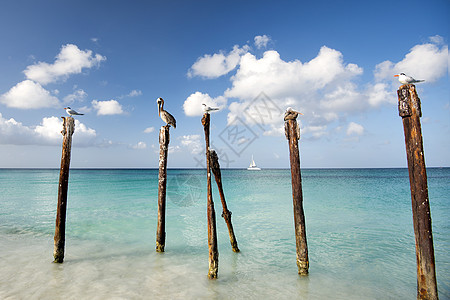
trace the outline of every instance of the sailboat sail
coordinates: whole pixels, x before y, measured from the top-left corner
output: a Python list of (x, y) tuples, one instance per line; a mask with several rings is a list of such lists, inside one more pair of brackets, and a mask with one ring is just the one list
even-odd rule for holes
[(261, 170), (259, 167), (258, 168), (254, 160), (253, 155), (252, 156), (252, 160), (249, 167), (246, 169), (251, 170)]

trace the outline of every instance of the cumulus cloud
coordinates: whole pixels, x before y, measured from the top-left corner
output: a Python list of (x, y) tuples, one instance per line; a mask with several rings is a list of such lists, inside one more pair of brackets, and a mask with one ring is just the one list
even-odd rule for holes
[(52, 95), (38, 83), (34, 82), (30, 80), (24, 80), (13, 87), (7, 92), (0, 96), (0, 102), (4, 104), (9, 107), (17, 108), (22, 109), (34, 109), (41, 108), (59, 106), (59, 99)]
[(203, 150), (201, 142), (201, 136), (199, 135), (185, 135), (180, 137), (179, 137), (182, 146), (187, 147), (192, 154), (198, 154), (202, 152)]
[(443, 44), (444, 40), (439, 36), (431, 36), (430, 42), (414, 46), (410, 50), (400, 62), (394, 62), (387, 60), (376, 65), (374, 72), (375, 83), (367, 85), (367, 94), (370, 105), (376, 107), (384, 103), (395, 104), (397, 98), (395, 91), (399, 83), (392, 75), (403, 72), (417, 79), (424, 79), (426, 83), (431, 83), (436, 81), (443, 77), (448, 71), (449, 60), (448, 51), (448, 46)]
[[(231, 79), (233, 85), (224, 92), (225, 97), (240, 99), (229, 104), (228, 124), (230, 124), (238, 117), (242, 119), (248, 124), (257, 124), (270, 125), (267, 134), (282, 134), (282, 115), (287, 106), (295, 107), (306, 115), (302, 118), (311, 126), (323, 126), (334, 121), (341, 115), (345, 114), (349, 111), (358, 111), (367, 105), (356, 85), (352, 80), (362, 74), (363, 70), (355, 64), (344, 62), (342, 52), (323, 46), (316, 57), (304, 64), (300, 60), (284, 61), (276, 50), (266, 51), (260, 59), (248, 52), (242, 57), (235, 75)], [(259, 96), (263, 90), (265, 97)]]
[[(63, 123), (61, 119), (56, 117), (51, 117), (43, 118), (41, 124), (34, 126), (26, 126), (12, 118), (6, 120), (0, 112), (0, 144), (25, 145), (60, 145), (62, 140), (62, 136), (61, 132)], [(73, 144), (76, 146), (96, 146), (96, 131), (77, 120), (75, 120), (75, 131), (73, 137)]]
[(113, 100), (104, 101), (100, 101), (94, 100), (91, 102), (94, 109), (97, 111), (97, 115), (110, 115), (123, 114), (124, 112), (122, 108), (122, 107), (118, 101), (111, 99)]
[(254, 39), (255, 46), (259, 49), (267, 47), (267, 45), (270, 40), (270, 39), (267, 35), (264, 35), (260, 36), (255, 36)]
[(71, 104), (77, 101), (83, 102), (82, 101), (87, 97), (87, 93), (84, 90), (80, 89), (79, 89), (68, 95), (63, 98), (63, 102), (66, 104)]
[(27, 78), (43, 85), (61, 80), (66, 80), (70, 74), (80, 74), (83, 69), (97, 66), (107, 58), (99, 54), (93, 54), (91, 50), (80, 50), (76, 45), (70, 44), (62, 46), (62, 47), (53, 64), (51, 64), (44, 62), (39, 62), (33, 65), (28, 66), (23, 72)]
[(348, 136), (353, 135), (362, 135), (364, 132), (364, 127), (361, 125), (354, 122), (350, 122), (347, 128), (346, 133)]
[[(361, 85), (358, 80), (363, 73), (363, 69), (355, 63), (345, 61), (342, 52), (322, 45), (315, 58), (304, 62), (298, 59), (284, 60), (276, 50), (265, 51), (259, 58), (249, 50), (240, 53), (240, 57), (233, 68), (228, 69), (234, 73), (230, 78), (231, 84), (224, 92), (222, 101), (228, 104), (229, 112), (227, 116), (228, 124), (240, 121), (248, 125), (257, 125), (262, 129), (264, 135), (283, 135), (283, 114), (286, 108), (290, 106), (305, 114), (301, 117), (302, 133), (313, 139), (328, 135), (332, 131), (347, 128), (347, 133), (357, 136), (364, 133), (364, 127), (353, 122), (343, 127), (338, 127), (347, 124), (347, 119), (353, 115), (386, 105), (395, 105), (397, 98), (395, 91), (398, 85), (393, 76), (397, 73), (404, 72), (418, 79), (425, 79), (427, 83), (436, 81), (446, 74), (449, 62), (448, 47), (441, 36), (433, 36), (429, 42), (412, 47), (401, 61), (395, 62), (387, 60), (375, 66), (373, 80)], [(197, 92), (184, 101), (185, 115), (202, 115), (200, 104), (210, 98), (208, 94)], [(270, 39), (258, 35), (255, 39), (255, 46), (266, 46)], [(212, 60), (212, 55), (203, 57)], [(242, 49), (236, 45), (234, 49)], [(226, 55), (219, 61), (223, 62)]]
[(377, 65), (374, 74), (376, 81), (382, 81), (384, 80), (393, 81), (393, 75), (403, 72), (417, 79), (424, 79), (428, 82), (434, 82), (446, 74), (448, 70), (448, 62), (449, 58), (447, 45), (442, 45), (443, 41), (442, 37), (438, 36), (430, 37), (430, 42), (412, 47), (402, 60), (396, 63), (389, 61), (385, 61)]
[(241, 48), (235, 44), (232, 51), (227, 54), (223, 52), (216, 53), (212, 55), (206, 54), (202, 57), (198, 58), (196, 62), (192, 66), (188, 72), (188, 77), (200, 76), (206, 78), (216, 78), (226, 74), (235, 69), (239, 62), (241, 57), (245, 53), (249, 51), (249, 47), (246, 45)]
[(209, 94), (205, 94), (197, 91), (196, 93), (190, 95), (184, 102), (183, 107), (185, 115), (190, 116), (200, 116), (204, 114), (202, 103), (203, 103), (211, 107), (217, 107), (221, 109), (225, 107), (227, 102), (226, 98), (222, 96), (215, 98), (210, 97)]

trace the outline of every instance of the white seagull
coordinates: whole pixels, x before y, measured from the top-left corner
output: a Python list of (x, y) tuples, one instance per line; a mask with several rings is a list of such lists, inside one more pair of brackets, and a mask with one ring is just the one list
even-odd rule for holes
[(205, 105), (207, 104), (202, 103), (203, 107), (203, 110), (208, 113), (212, 111), (216, 111), (220, 109), (218, 108), (213, 108), (209, 106)]
[(411, 84), (425, 81), (423, 80), (417, 80), (412, 77), (405, 74), (405, 73), (402, 73), (394, 75), (394, 77), (398, 77), (399, 82), (403, 84)]
[(69, 107), (67, 107), (63, 109), (67, 110), (66, 111), (70, 116), (79, 115), (83, 115), (85, 114), (79, 113), (78, 112), (74, 110)]

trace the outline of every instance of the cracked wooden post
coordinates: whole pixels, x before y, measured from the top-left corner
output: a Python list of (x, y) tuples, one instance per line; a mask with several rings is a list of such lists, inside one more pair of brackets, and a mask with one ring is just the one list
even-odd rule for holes
[(403, 85), (397, 90), (398, 98), (398, 104), (399, 114), (402, 118), (404, 130), (407, 157), (409, 174), (412, 205), (413, 223), (415, 236), (417, 267), (417, 299), (438, 299), (433, 240), (432, 235), (432, 227), (428, 194), (427, 179), (420, 120), (421, 112), (420, 100), (413, 84)]
[(238, 247), (232, 224), (231, 219), (232, 212), (228, 210), (222, 185), (220, 165), (218, 161), (218, 155), (214, 150), (210, 150), (211, 168), (213, 173), (215, 177), (216, 184), (217, 184), (220, 196), (223, 209), (222, 216), (224, 218), (227, 225), (230, 238), (231, 247), (234, 252), (238, 252), (240, 251)]
[(300, 275), (308, 275), (309, 264), (307, 244), (305, 220), (303, 206), (303, 202), (301, 178), (300, 161), (298, 144), (298, 140), (300, 137), (300, 131), (296, 120), (298, 113), (288, 108), (285, 115), (285, 133), (289, 143), (290, 160), (292, 183), (293, 207), (296, 244), (296, 251), (298, 271)]
[(62, 263), (64, 259), (65, 237), (66, 218), (68, 186), (71, 150), (72, 138), (75, 128), (74, 118), (70, 117), (62, 117), (63, 121), (63, 129), (61, 132), (63, 136), (62, 152), (60, 172), (58, 191), (58, 198), (54, 242), (54, 252), (53, 254), (55, 263)]
[(169, 125), (161, 127), (159, 136), (160, 150), (159, 160), (158, 193), (158, 219), (156, 237), (156, 252), (164, 252), (166, 232), (165, 234), (165, 224), (166, 202), (166, 193), (167, 171), (167, 163), (168, 147), (170, 139)]
[(208, 237), (209, 259), (209, 266), (208, 279), (216, 279), (218, 271), (218, 255), (217, 237), (216, 228), (216, 219), (213, 200), (212, 196), (211, 177), (211, 165), (209, 151), (210, 153), (210, 143), (209, 139), (210, 131), (210, 117), (209, 113), (205, 113), (202, 119), (202, 124), (204, 127), (206, 146), (207, 189), (207, 215)]

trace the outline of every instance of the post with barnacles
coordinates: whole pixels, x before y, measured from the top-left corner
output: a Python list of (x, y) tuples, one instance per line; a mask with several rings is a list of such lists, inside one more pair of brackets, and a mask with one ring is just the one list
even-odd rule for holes
[(206, 145), (206, 157), (207, 179), (207, 217), (208, 237), (209, 259), (209, 266), (208, 279), (216, 279), (218, 271), (218, 249), (217, 242), (216, 223), (216, 219), (213, 200), (212, 196), (211, 175), (210, 143), (209, 139), (210, 131), (210, 115), (207, 111), (202, 118), (202, 124), (204, 128)]
[(61, 132), (63, 136), (62, 152), (60, 172), (58, 191), (58, 198), (54, 242), (54, 252), (53, 254), (55, 263), (62, 263), (64, 259), (65, 241), (66, 214), (67, 208), (67, 198), (69, 174), (71, 151), (72, 138), (75, 128), (75, 123), (73, 117), (62, 117), (63, 121), (63, 129)]
[(160, 150), (159, 161), (158, 191), (158, 219), (156, 237), (156, 252), (164, 252), (166, 232), (165, 234), (165, 223), (166, 201), (166, 193), (167, 171), (167, 163), (168, 147), (170, 139), (169, 129), (169, 125), (161, 126), (159, 137)]
[(422, 114), (421, 109), (420, 100), (413, 84), (405, 84), (400, 87), (397, 92), (398, 96), (398, 104), (399, 114), (402, 118), (404, 130), (406, 150), (409, 174), (412, 205), (413, 223), (415, 236), (417, 267), (417, 299), (438, 299), (433, 240), (432, 235), (432, 229), (429, 200), (428, 195), (427, 178), (422, 139), (420, 118)]
[(290, 160), (292, 183), (293, 207), (296, 244), (296, 252), (298, 271), (299, 275), (308, 275), (309, 264), (307, 243), (306, 234), (305, 218), (304, 214), (300, 164), (298, 141), (300, 137), (300, 131), (296, 119), (299, 113), (289, 108), (286, 112), (284, 117), (285, 125), (285, 133), (289, 143)]
[(238, 252), (240, 251), (238, 247), (232, 224), (231, 219), (232, 212), (228, 210), (226, 202), (222, 184), (221, 175), (220, 165), (218, 161), (218, 155), (214, 150), (210, 150), (210, 158), (211, 168), (213, 173), (215, 177), (216, 184), (217, 184), (220, 196), (223, 209), (222, 216), (227, 224), (230, 240), (231, 245), (234, 252)]

